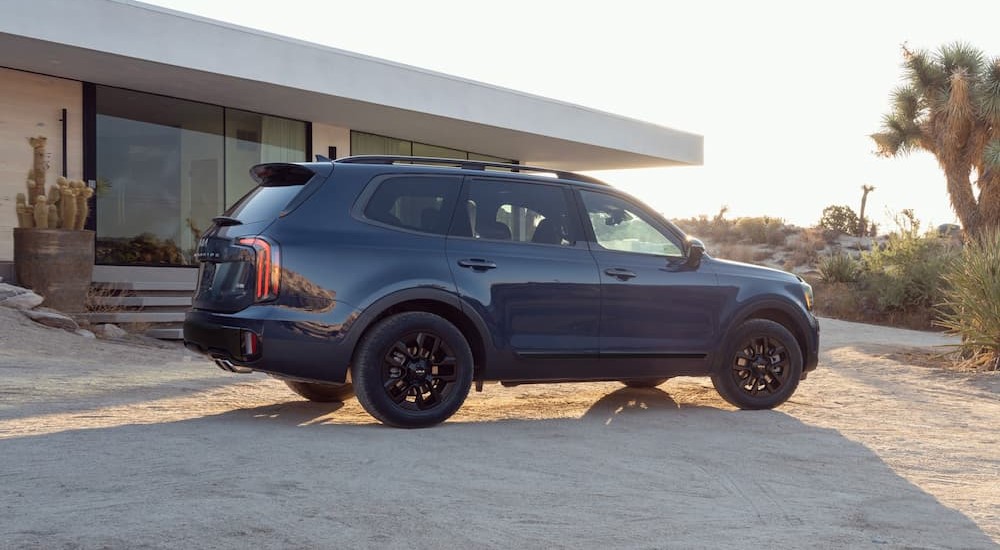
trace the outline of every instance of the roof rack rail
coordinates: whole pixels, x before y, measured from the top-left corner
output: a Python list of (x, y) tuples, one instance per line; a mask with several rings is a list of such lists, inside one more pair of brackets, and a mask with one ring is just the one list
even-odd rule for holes
[(498, 168), (507, 169), (513, 172), (528, 172), (552, 174), (561, 179), (604, 185), (609, 184), (596, 178), (573, 172), (561, 170), (516, 164), (474, 160), (392, 155), (358, 155), (341, 158), (333, 161), (335, 163), (358, 164), (415, 164), (448, 166), (471, 170), (478, 170), (482, 171), (488, 168)]

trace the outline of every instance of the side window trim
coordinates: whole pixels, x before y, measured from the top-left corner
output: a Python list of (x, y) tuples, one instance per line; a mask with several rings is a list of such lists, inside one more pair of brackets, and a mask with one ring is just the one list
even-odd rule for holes
[[(686, 253), (686, 239), (683, 233), (668, 222), (650, 212), (649, 208), (627, 196), (607, 191), (603, 189), (577, 188), (573, 190), (577, 201), (578, 215), (582, 217), (584, 230), (589, 244), (595, 246), (600, 250), (625, 254), (638, 254), (668, 258), (683, 257)], [(682, 256), (673, 256), (666, 254), (655, 254), (612, 249), (606, 248), (599, 243), (595, 232), (589, 217), (589, 213), (582, 195), (583, 191), (608, 196), (623, 201), (635, 210), (645, 222), (662, 234), (681, 251)]]

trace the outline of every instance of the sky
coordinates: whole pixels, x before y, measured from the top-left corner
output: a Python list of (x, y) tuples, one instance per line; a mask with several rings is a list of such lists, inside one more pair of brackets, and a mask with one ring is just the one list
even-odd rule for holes
[(882, 115), (889, 110), (889, 95), (902, 77), (900, 45), (931, 50), (955, 41), (966, 41), (992, 57), (1000, 56), (1000, 3), (995, 0), (937, 2), (884, 0), (824, 2), (757, 0), (750, 2), (701, 0), (685, 2), (624, 0), (609, 2), (547, 0), (490, 2), (432, 0), (364, 2), (289, 0), (275, 3), (217, 0), (148, 0), (152, 4), (573, 103), (705, 136), (703, 166), (599, 172), (594, 174), (634, 194), (671, 219), (714, 213), (728, 206), (728, 217), (770, 215), (804, 227), (815, 225), (826, 205), (847, 205), (859, 210), (862, 184), (874, 185), (866, 211), (885, 230), (893, 229), (892, 217), (902, 209), (913, 209), (925, 226), (957, 222), (948, 202), (944, 177), (932, 155), (922, 152), (900, 159), (877, 158), (869, 134), (878, 131)]

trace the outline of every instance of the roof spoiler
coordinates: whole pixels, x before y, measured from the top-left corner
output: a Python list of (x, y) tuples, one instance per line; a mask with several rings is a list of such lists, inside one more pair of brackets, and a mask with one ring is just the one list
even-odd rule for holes
[(302, 185), (308, 182), (316, 173), (307, 167), (299, 164), (285, 163), (266, 163), (256, 165), (251, 168), (249, 172), (254, 181), (258, 184), (265, 187), (277, 187), (295, 185)]

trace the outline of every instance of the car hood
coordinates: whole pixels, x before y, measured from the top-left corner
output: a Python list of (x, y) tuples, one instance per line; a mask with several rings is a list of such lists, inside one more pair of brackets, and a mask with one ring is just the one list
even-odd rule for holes
[(714, 258), (706, 258), (711, 264), (713, 270), (720, 275), (728, 275), (760, 278), (784, 282), (799, 282), (803, 280), (797, 275), (776, 269), (734, 261)]

